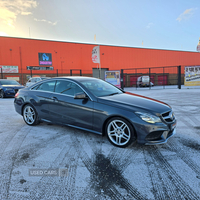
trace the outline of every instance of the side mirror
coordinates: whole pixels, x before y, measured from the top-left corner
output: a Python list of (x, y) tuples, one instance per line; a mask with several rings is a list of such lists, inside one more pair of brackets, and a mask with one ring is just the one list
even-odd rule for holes
[(74, 99), (87, 99), (87, 97), (85, 93), (77, 93), (76, 95), (75, 93)]

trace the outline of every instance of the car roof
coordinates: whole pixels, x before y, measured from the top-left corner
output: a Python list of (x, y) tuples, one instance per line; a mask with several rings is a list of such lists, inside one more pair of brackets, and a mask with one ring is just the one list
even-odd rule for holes
[(80, 76), (65, 76), (61, 77), (54, 77), (51, 79), (69, 79), (77, 81), (84, 80), (99, 79), (97, 78), (92, 77)]

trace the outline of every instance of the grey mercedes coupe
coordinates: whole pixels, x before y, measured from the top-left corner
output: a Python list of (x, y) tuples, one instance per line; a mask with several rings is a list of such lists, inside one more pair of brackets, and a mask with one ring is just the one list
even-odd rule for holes
[(66, 125), (72, 127), (88, 131), (107, 136), (108, 140), (114, 145), (118, 147), (126, 147), (135, 141), (139, 143), (148, 145), (165, 143), (169, 138), (175, 134), (176, 128), (176, 119), (171, 107), (166, 103), (153, 99), (124, 91), (105, 81), (96, 78), (79, 76), (79, 77), (72, 76), (68, 77), (58, 77), (41, 81), (27, 88), (21, 89), (15, 96), (14, 105), (17, 112), (23, 116), (25, 123), (31, 126), (39, 124), (40, 121), (56, 124)]

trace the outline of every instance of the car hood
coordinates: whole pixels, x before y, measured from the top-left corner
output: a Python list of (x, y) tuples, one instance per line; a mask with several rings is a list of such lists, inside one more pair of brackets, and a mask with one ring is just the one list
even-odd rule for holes
[(18, 85), (2, 85), (2, 87), (7, 88), (19, 89), (24, 88), (24, 86)]
[(130, 110), (134, 111), (138, 111), (145, 110), (155, 113), (163, 113), (168, 111), (171, 110), (171, 107), (167, 104), (163, 102), (147, 97), (127, 92), (125, 93), (119, 94), (111, 96), (99, 97), (98, 96), (98, 101), (101, 103), (119, 107)]

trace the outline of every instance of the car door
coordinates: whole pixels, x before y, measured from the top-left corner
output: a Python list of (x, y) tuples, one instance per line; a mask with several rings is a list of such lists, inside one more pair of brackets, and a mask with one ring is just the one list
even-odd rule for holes
[(94, 105), (90, 98), (84, 99), (74, 99), (75, 94), (77, 93), (84, 92), (80, 87), (80, 86), (73, 82), (65, 80), (58, 80), (56, 83), (55, 89), (55, 93), (51, 94), (50, 98), (53, 103), (49, 108), (51, 119), (53, 122), (60, 123), (67, 125), (70, 125), (87, 129), (92, 129), (93, 125), (93, 107)]
[(30, 93), (31, 99), (30, 97), (30, 102), (34, 104), (34, 106), (36, 109), (40, 118), (44, 120), (50, 120), (49, 111), (49, 107), (52, 106), (52, 101), (50, 98), (50, 96), (54, 91), (56, 80), (52, 81), (48, 81), (36, 86), (35, 87), (31, 89)]

